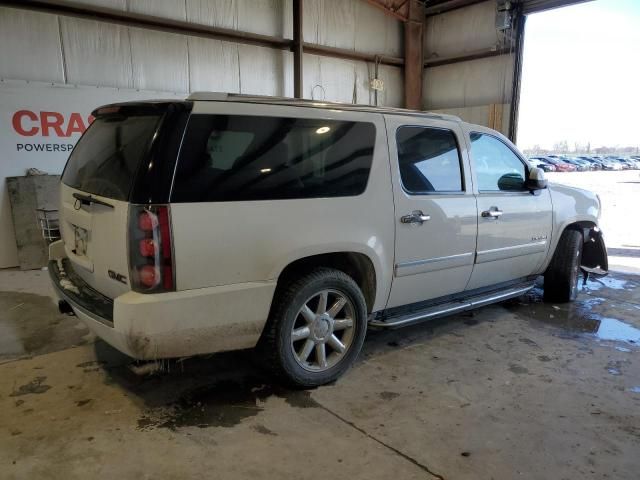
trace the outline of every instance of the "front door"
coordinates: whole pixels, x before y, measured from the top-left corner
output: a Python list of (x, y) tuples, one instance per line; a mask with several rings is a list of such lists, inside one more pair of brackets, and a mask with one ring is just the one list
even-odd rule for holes
[(465, 149), (458, 148), (465, 145), (462, 131), (457, 125), (442, 121), (397, 117), (386, 118), (389, 144), (395, 207), (396, 237), (394, 274), (388, 308), (415, 303), (463, 291), (468, 282), (472, 272), (476, 242), (477, 220), (476, 202), (469, 179), (470, 173)]
[(469, 149), (477, 192), (478, 218), (478, 238), (475, 265), (467, 289), (470, 290), (522, 278), (534, 273), (539, 269), (547, 254), (552, 227), (552, 207), (550, 194), (547, 189), (531, 192), (524, 187), (524, 180), (528, 174), (528, 168), (525, 163), (506, 142), (488, 132), (473, 132), (469, 133)]

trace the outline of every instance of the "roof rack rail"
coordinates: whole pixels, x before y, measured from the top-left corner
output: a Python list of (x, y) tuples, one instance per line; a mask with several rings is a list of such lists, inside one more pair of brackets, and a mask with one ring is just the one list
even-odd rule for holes
[(377, 113), (418, 116), (448, 120), (458, 122), (462, 121), (459, 117), (452, 115), (400, 108), (392, 107), (382, 107), (360, 104), (354, 104), (306, 99), (301, 99), (286, 97), (256, 95), (222, 92), (194, 92), (186, 99), (192, 101), (233, 101), (247, 103), (255, 103), (285, 105), (298, 106), (305, 106), (319, 108), (337, 108), (354, 111), (363, 111)]

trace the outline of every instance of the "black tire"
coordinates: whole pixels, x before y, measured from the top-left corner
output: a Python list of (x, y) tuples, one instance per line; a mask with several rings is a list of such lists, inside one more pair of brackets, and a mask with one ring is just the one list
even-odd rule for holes
[[(313, 387), (332, 382), (344, 374), (357, 358), (365, 338), (367, 326), (367, 311), (365, 299), (359, 287), (351, 277), (338, 270), (327, 268), (318, 268), (279, 287), (276, 293), (269, 317), (257, 349), (262, 365), (272, 372), (278, 379), (296, 387)], [(334, 350), (328, 342), (322, 348), (326, 355), (325, 361), (329, 363), (326, 367), (318, 366), (319, 371), (310, 371), (311, 365), (303, 366), (300, 351), (304, 351), (306, 343), (318, 341), (315, 335), (316, 323), (302, 323), (312, 332), (308, 338), (292, 341), (293, 331), (300, 322), (307, 322), (301, 310), (325, 291), (329, 292), (328, 297), (333, 294), (335, 300), (341, 297), (347, 300), (348, 311), (353, 314), (352, 326), (339, 332), (331, 327), (329, 334), (340, 335), (342, 341), (349, 330), (349, 344), (343, 353)], [(313, 349), (314, 357), (318, 356), (317, 345)], [(336, 362), (333, 366), (328, 362), (331, 357)], [(349, 316), (345, 314), (343, 322), (348, 321)], [(304, 342), (301, 348), (297, 347), (298, 342)], [(326, 309), (330, 309), (328, 302)], [(339, 315), (335, 315), (337, 321)]]
[(580, 274), (580, 269), (583, 246), (583, 236), (579, 231), (573, 230), (565, 230), (562, 234), (551, 261), (544, 275), (544, 298), (546, 301), (559, 302), (570, 302), (575, 300), (579, 290), (578, 285)]

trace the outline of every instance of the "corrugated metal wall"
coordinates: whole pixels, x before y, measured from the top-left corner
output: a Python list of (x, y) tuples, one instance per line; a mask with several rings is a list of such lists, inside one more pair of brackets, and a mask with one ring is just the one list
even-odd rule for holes
[[(423, 88), (423, 105), (425, 109), (440, 111), (457, 115), (468, 121), (489, 126), (498, 130), (507, 136), (509, 129), (509, 113), (513, 85), (514, 53), (472, 60), (432, 67), (425, 69)], [(496, 29), (496, 0), (488, 0), (471, 6), (454, 10), (427, 18), (424, 44), (425, 58), (433, 60), (440, 58), (473, 53), (482, 50), (493, 49), (497, 50), (510, 45), (510, 41), (504, 38), (503, 34)], [(501, 115), (491, 115), (498, 110)]]
[[(135, 28), (100, 22), (0, 7), (0, 78), (177, 92), (207, 90), (285, 96), (293, 96), (292, 54), (285, 51)], [(292, 37), (292, 6), (289, 0), (83, 0), (78, 3), (158, 16), (201, 24), (288, 38)], [(304, 4), (304, 41), (361, 52), (402, 56), (402, 23), (362, 1), (306, 0)], [(372, 103), (373, 96), (368, 83), (373, 74), (373, 65), (363, 62), (304, 55), (304, 97), (347, 102)], [(402, 68), (381, 66), (380, 73), (387, 89), (378, 96), (379, 105), (401, 106), (403, 95)]]
[[(95, 21), (4, 7), (0, 7), (0, 107), (9, 106), (15, 109), (15, 82), (1, 80), (13, 80), (33, 82), (27, 85), (19, 81), (21, 95), (30, 90), (39, 98), (42, 88), (37, 82), (46, 82), (63, 86), (64, 98), (80, 112), (91, 96), (92, 86), (104, 87), (96, 90), (96, 103), (139, 98), (186, 96), (188, 92), (205, 90), (293, 97), (293, 58), (290, 52), (211, 39), (167, 33)], [(273, 36), (292, 38), (292, 0), (74, 0), (78, 3)], [(353, 50), (357, 52), (403, 56), (403, 28), (401, 23), (361, 0), (304, 0), (303, 36), (306, 42)], [(309, 98), (370, 104), (375, 100), (368, 83), (375, 70), (375, 64), (304, 54), (304, 97)], [(18, 265), (4, 177), (24, 174), (26, 167), (37, 166), (51, 173), (61, 173), (63, 161), (31, 162), (17, 153), (13, 144), (0, 154), (0, 268)], [(402, 68), (380, 65), (378, 75), (385, 81), (385, 90), (378, 95), (378, 105), (402, 107), (404, 92)], [(10, 133), (11, 112), (6, 107), (2, 112), (3, 128)], [(60, 110), (54, 101), (46, 110)]]

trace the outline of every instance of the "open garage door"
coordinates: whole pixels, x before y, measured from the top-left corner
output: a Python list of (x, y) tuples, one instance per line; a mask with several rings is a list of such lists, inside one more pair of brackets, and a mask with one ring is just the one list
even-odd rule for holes
[(591, 0), (522, 0), (522, 13), (526, 15), (536, 13), (555, 8), (557, 8), (585, 2)]

